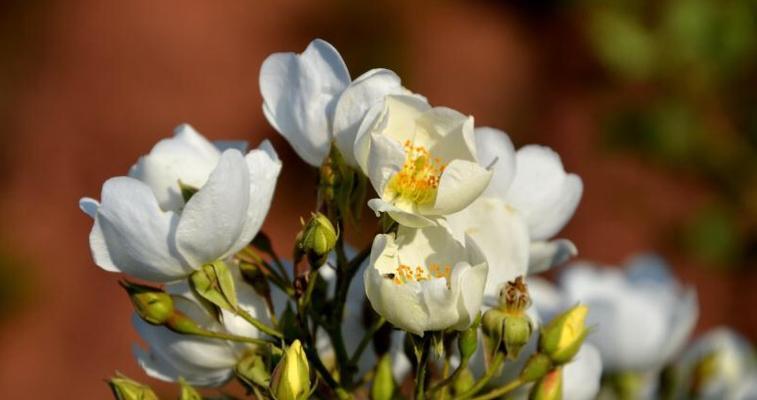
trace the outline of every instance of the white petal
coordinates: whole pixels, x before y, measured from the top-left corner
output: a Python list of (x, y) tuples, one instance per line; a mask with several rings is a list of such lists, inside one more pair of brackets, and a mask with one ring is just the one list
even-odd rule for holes
[(486, 198), (482, 197), (460, 212), (447, 216), (448, 223), (458, 238), (468, 235), (472, 238), (482, 251), (488, 261), (489, 271), (485, 292), (488, 297), (497, 298), (501, 284), (527, 274), (529, 242), (528, 231), (524, 220), (513, 210), (497, 198)]
[(669, 314), (670, 320), (669, 324), (670, 328), (667, 339), (664, 343), (664, 347), (660, 354), (662, 358), (668, 360), (672, 359), (682, 351), (695, 327), (699, 316), (699, 310), (696, 289), (690, 288), (685, 291)]
[(433, 226), (437, 224), (436, 220), (416, 213), (406, 211), (396, 207), (382, 199), (376, 198), (368, 201), (368, 205), (375, 213), (378, 218), (382, 212), (386, 212), (400, 225), (415, 228), (421, 228)]
[(600, 354), (596, 348), (589, 343), (582, 345), (579, 351), (572, 361), (563, 368), (563, 399), (568, 400), (588, 400), (595, 399), (600, 387), (600, 381), (602, 370), (602, 364)]
[(439, 158), (447, 164), (453, 160), (463, 160), (477, 162), (474, 132), (474, 119), (447, 107), (436, 107), (423, 113), (417, 118), (415, 134), (412, 138), (414, 145), (426, 147), (434, 158)]
[(90, 234), (90, 245), (95, 263), (108, 271), (120, 271), (140, 279), (163, 282), (179, 279), (187, 275), (189, 271), (178, 257), (173, 241), (178, 218), (174, 213), (162, 211), (149, 187), (136, 179), (125, 177), (116, 177), (108, 180), (102, 187), (102, 203), (98, 209), (94, 226)]
[(372, 69), (354, 80), (344, 91), (337, 102), (334, 116), (333, 131), (337, 146), (348, 164), (354, 166), (358, 165), (355, 157), (353, 148), (360, 125), (369, 108), (378, 103), (387, 95), (403, 93), (407, 91), (402, 87), (400, 78), (391, 70), (383, 69)]
[[(464, 301), (460, 299), (463, 288), (460, 282), (470, 268), (467, 263), (459, 263), (453, 266), (453, 275), (449, 280), (455, 284), (451, 288), (447, 286), (447, 280), (443, 278), (434, 278), (420, 282), (422, 297), (422, 304), (426, 311), (427, 319), (423, 327), (423, 331), (439, 331), (451, 328), (459, 330), (463, 330), (466, 326), (462, 326), (470, 323), (467, 312), (465, 316), (460, 316), (460, 308), (465, 309)], [(402, 307), (401, 303), (395, 303), (393, 307)], [(394, 286), (408, 286), (409, 284), (396, 285)], [(412, 318), (414, 316), (410, 315), (408, 317)]]
[(379, 195), (383, 194), (388, 183), (393, 176), (402, 169), (407, 155), (399, 143), (392, 139), (382, 135), (374, 134), (371, 145), (367, 174), (374, 188)]
[[(485, 261), (480, 264), (472, 266), (466, 263), (456, 266), (451, 279), (452, 285), (460, 285), (460, 293), (458, 299), (458, 323), (453, 328), (460, 330), (467, 329), (480, 311), (482, 306), (484, 294), (484, 290), (487, 280), (488, 267)], [(466, 243), (467, 249), (475, 245), (470, 239)], [(452, 290), (453, 294), (455, 290), (453, 286)]]
[(197, 268), (206, 263), (224, 258), (237, 250), (233, 247), (242, 232), (243, 226), (246, 220), (249, 203), (249, 171), (242, 154), (235, 150), (227, 150), (222, 156), (217, 166), (206, 183), (187, 203), (181, 215), (176, 234), (178, 249), (192, 267)]
[(487, 189), (485, 194), (489, 196), (494, 196), (504, 199), (506, 196), (511, 183), (515, 175), (516, 168), (514, 147), (508, 135), (504, 132), (497, 129), (486, 127), (475, 128), (475, 138), (477, 153), (479, 164), (485, 167), (492, 165), (493, 171), (493, 176)]
[(489, 183), (492, 175), (491, 171), (485, 169), (475, 162), (463, 160), (455, 160), (448, 164), (441, 176), (436, 199), (433, 209), (428, 211), (429, 214), (441, 215), (451, 214), (460, 211), (469, 205), (483, 193)]
[(313, 40), (302, 54), (286, 53), (275, 53), (268, 57), (261, 66), (259, 83), (264, 102), (263, 107), (264, 113), (269, 122), (292, 146), (300, 157), (313, 166), (320, 166), (328, 154), (331, 140), (331, 125), (337, 99), (350, 82), (349, 73), (340, 55), (332, 45), (320, 39)]
[(82, 197), (79, 202), (79, 206), (82, 211), (89, 216), (94, 219), (96, 218), (97, 209), (99, 208), (99, 202), (91, 198), (87, 197)]
[(198, 188), (202, 186), (217, 163), (221, 152), (188, 124), (182, 124), (175, 129), (174, 137), (161, 140), (156, 144), (148, 155), (141, 157), (137, 163), (131, 168), (129, 175), (147, 184), (153, 191), (161, 207), (165, 210), (178, 210), (185, 204), (180, 189), (179, 182)]
[(236, 252), (249, 244), (259, 231), (269, 211), (282, 165), (274, 149), (268, 140), (264, 140), (257, 149), (251, 151), (244, 157), (249, 173), (249, 203), (246, 217), (242, 231), (232, 248), (232, 252)]
[(220, 386), (229, 380), (233, 373), (233, 368), (211, 369), (201, 368), (192, 366), (184, 365), (179, 368), (172, 365), (158, 354), (153, 352), (148, 353), (139, 346), (134, 345), (133, 350), (133, 354), (141, 368), (144, 370), (147, 375), (153, 378), (168, 382), (176, 382), (181, 378), (191, 385), (196, 386)]
[(516, 173), (508, 192), (506, 200), (517, 209), (524, 214), (529, 226), (530, 233), (532, 240), (545, 240), (555, 235), (568, 221), (572, 216), (580, 200), (583, 188), (581, 179), (577, 175), (565, 173), (558, 154), (546, 147), (531, 145), (521, 148), (516, 155)]
[[(244, 281), (237, 266), (230, 267), (234, 281), (239, 306), (253, 317), (268, 325), (271, 323), (267, 305), (264, 299), (255, 291), (251, 285)], [(238, 315), (227, 310), (221, 309), (221, 318), (224, 328), (231, 333), (240, 336), (255, 338), (261, 338), (265, 336), (262, 332)]]
[(539, 241), (531, 242), (530, 249), (528, 272), (530, 274), (535, 274), (543, 272), (553, 267), (564, 263), (578, 254), (577, 247), (569, 240), (563, 239), (548, 241)]

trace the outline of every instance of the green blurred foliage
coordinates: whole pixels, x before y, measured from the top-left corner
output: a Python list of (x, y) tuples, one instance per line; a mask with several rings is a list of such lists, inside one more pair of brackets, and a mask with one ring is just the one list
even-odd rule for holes
[(611, 2), (578, 2), (588, 20), (586, 27), (587, 40), (596, 57), (608, 73), (615, 92), (621, 94), (606, 118), (606, 142), (613, 147), (636, 152), (664, 166), (688, 173), (706, 180), (717, 197), (690, 221), (679, 228), (680, 244), (691, 254), (705, 261), (720, 265), (754, 265), (757, 258), (754, 249), (757, 242), (757, 91), (757, 2), (750, 0), (669, 0), (656, 2), (621, 1)]

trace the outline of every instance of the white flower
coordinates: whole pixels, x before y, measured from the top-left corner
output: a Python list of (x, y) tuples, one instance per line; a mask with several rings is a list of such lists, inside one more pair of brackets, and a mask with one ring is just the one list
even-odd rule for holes
[(642, 372), (658, 370), (671, 360), (684, 346), (697, 320), (698, 308), (695, 289), (691, 288), (682, 288), (672, 277), (664, 264), (659, 258), (651, 256), (640, 256), (631, 261), (624, 271), (614, 268), (596, 268), (588, 264), (576, 264), (567, 268), (559, 282), (568, 305), (579, 302), (590, 307), (586, 325), (597, 327), (586, 339), (598, 348), (602, 356), (604, 368), (611, 372)]
[(415, 229), (400, 227), (396, 234), (384, 234), (376, 236), (372, 247), (369, 266), (364, 273), (364, 281), (367, 297), (375, 311), (397, 327), (421, 336), (425, 331), (436, 331), (449, 328), (461, 330), (467, 328), (479, 312), (488, 268), (484, 256), (472, 240), (466, 240), (464, 245), (453, 238), (444, 226)]
[[(83, 198), (80, 202), (81, 209), (95, 220), (90, 236), (90, 246), (95, 263), (105, 270), (124, 273), (148, 281), (167, 282), (181, 279), (206, 263), (226, 258), (247, 245), (258, 232), (268, 211), (281, 165), (270, 143), (266, 141), (245, 156), (236, 148), (228, 148), (223, 152), (187, 125), (177, 127), (174, 137), (162, 140), (130, 170), (130, 177), (115, 177), (106, 181), (102, 188), (101, 203), (89, 198)], [(180, 185), (187, 185), (198, 190), (185, 204)]]
[(331, 142), (335, 142), (348, 164), (357, 167), (353, 154), (353, 146), (358, 127), (368, 109), (387, 94), (406, 93), (398, 76), (389, 70), (383, 69), (370, 70), (352, 82), (346, 66), (337, 50), (331, 44), (319, 39), (312, 41), (303, 53), (276, 53), (269, 56), (261, 66), (259, 82), (264, 103), (263, 110), (268, 121), (291, 145), (303, 160), (316, 167), (320, 166), (330, 151)]
[(480, 165), (493, 165), (493, 176), (484, 194), (465, 209), (446, 218), (458, 238), (466, 233), (475, 239), (486, 256), (490, 266), (490, 272), (486, 287), (487, 303), (494, 300), (502, 283), (521, 275), (540, 272), (564, 261), (576, 254), (576, 247), (569, 241), (564, 239), (547, 241), (563, 227), (574, 213), (582, 195), (582, 181), (577, 175), (565, 173), (558, 154), (546, 147), (533, 145), (525, 146), (516, 152), (507, 134), (493, 128), (476, 128), (475, 139)]
[[(164, 327), (151, 325), (141, 319), (135, 314), (132, 321), (140, 336), (150, 348), (146, 351), (138, 345), (134, 346), (133, 352), (139, 364), (150, 377), (175, 383), (182, 376), (190, 384), (200, 386), (219, 386), (233, 376), (235, 366), (251, 349), (250, 345), (175, 333)], [(185, 281), (167, 285), (167, 291), (173, 295), (174, 306), (203, 328), (213, 331), (254, 338), (261, 338), (265, 335), (242, 318), (222, 309), (221, 324), (200, 305), (200, 301)], [(270, 324), (270, 316), (264, 299), (257, 294), (252, 287), (243, 281), (238, 269), (235, 265), (231, 270), (234, 280), (239, 307), (265, 324)]]
[[(748, 341), (740, 335), (728, 328), (721, 327), (708, 332), (691, 345), (682, 356), (678, 366), (680, 375), (683, 379), (681, 383), (681, 398), (688, 396), (694, 379), (694, 375), (699, 374), (699, 386), (696, 390), (697, 398), (706, 399), (726, 399), (741, 400), (754, 399), (757, 392), (757, 365), (754, 352)], [(703, 363), (710, 363), (698, 372), (696, 366)]]
[(449, 108), (439, 107), (433, 108), (420, 97), (408, 95), (389, 95), (370, 109), (361, 123), (355, 145), (355, 156), (359, 165), (369, 178), (380, 198), (369, 200), (368, 205), (377, 213), (386, 212), (401, 225), (412, 227), (424, 227), (436, 224), (435, 218), (462, 210), (481, 194), (489, 183), (492, 173), (478, 164), (473, 134), (473, 119)]

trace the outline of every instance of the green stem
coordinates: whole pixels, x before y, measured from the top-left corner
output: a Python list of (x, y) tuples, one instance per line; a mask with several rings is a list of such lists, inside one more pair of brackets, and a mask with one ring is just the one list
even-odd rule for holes
[(234, 335), (218, 332), (214, 332), (208, 331), (206, 332), (198, 332), (192, 333), (192, 335), (210, 338), (226, 340), (244, 343), (249, 343), (259, 345), (272, 345), (272, 343), (265, 340)]
[(428, 360), (430, 352), (431, 338), (431, 334), (425, 334), (422, 340), (422, 346), (417, 369), (415, 383), (415, 400), (425, 400), (425, 384)]
[(518, 388), (524, 384), (525, 382), (517, 378), (506, 385), (491, 391), (483, 395), (475, 397), (471, 400), (489, 400), (498, 398), (510, 393)]
[[(469, 363), (469, 359), (463, 359), (458, 366), (452, 373), (452, 374), (431, 386), (427, 392), (428, 397), (432, 397), (433, 394), (448, 385), (452, 383), (460, 373), (467, 368)], [(443, 398), (445, 397), (443, 392), (442, 397)]]
[(489, 368), (483, 377), (476, 382), (469, 390), (461, 394), (458, 398), (460, 400), (464, 400), (469, 399), (476, 395), (480, 390), (484, 388), (495, 375), (499, 372), (500, 368), (504, 362), (506, 356), (501, 352), (497, 352)]

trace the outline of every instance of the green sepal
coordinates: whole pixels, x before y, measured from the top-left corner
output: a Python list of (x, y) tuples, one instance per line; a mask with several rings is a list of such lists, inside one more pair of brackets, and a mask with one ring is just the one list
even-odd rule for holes
[(223, 261), (219, 260), (212, 263), (203, 265), (200, 269), (191, 274), (189, 278), (192, 288), (198, 295), (219, 307), (236, 313), (238, 309), (238, 305), (233, 277), (228, 265)]
[(203, 398), (197, 390), (187, 383), (184, 378), (180, 377), (178, 382), (181, 388), (179, 400), (203, 400)]

